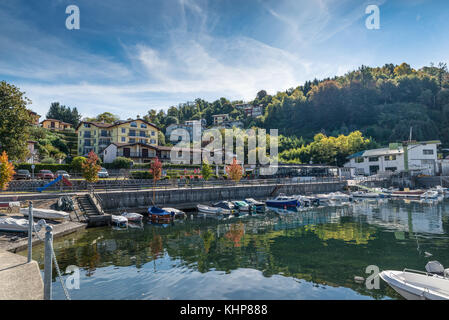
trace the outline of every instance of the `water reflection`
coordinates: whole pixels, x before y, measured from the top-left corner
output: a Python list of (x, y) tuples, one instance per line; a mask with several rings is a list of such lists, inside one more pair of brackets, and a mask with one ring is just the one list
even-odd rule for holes
[[(402, 201), (387, 201), (377, 202), (361, 201), (348, 206), (312, 209), (295, 214), (282, 215), (270, 214), (222, 221), (203, 219), (181, 221), (165, 227), (144, 224), (143, 228), (130, 228), (120, 231), (109, 228), (92, 229), (56, 240), (54, 245), (60, 266), (64, 270), (69, 265), (76, 265), (82, 268), (81, 288), (70, 292), (76, 299), (166, 299), (326, 299), (399, 298), (391, 289), (382, 283), (381, 290), (367, 290), (363, 284), (354, 283), (354, 276), (367, 276), (364, 269), (373, 263), (383, 269), (423, 268), (428, 260), (423, 252), (429, 252), (444, 265), (449, 266), (449, 251), (447, 201), (439, 204), (406, 203)], [(36, 247), (33, 257), (43, 265), (43, 247)], [(55, 297), (64, 298), (59, 282), (54, 282), (54, 293)]]

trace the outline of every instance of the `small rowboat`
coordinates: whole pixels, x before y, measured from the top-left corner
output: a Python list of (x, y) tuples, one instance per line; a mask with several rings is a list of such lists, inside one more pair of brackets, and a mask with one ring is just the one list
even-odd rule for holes
[(148, 216), (152, 223), (169, 223), (173, 221), (174, 217), (174, 213), (169, 212), (163, 209), (153, 206), (148, 208)]
[(127, 218), (128, 221), (131, 222), (136, 222), (138, 223), (142, 221), (143, 217), (143, 215), (136, 213), (131, 213), (125, 212), (121, 214), (121, 216)]
[(228, 216), (232, 213), (231, 210), (219, 207), (213, 207), (199, 204), (198, 203), (197, 208), (200, 213), (203, 213), (216, 216), (222, 215), (224, 216)]
[(128, 219), (126, 217), (119, 215), (112, 215), (112, 224), (118, 227), (123, 228), (127, 228), (128, 224)]
[[(69, 218), (70, 214), (66, 212), (62, 211), (53, 210), (49, 209), (45, 209), (33, 208), (33, 218), (47, 219), (50, 220), (65, 220)], [(19, 212), (25, 216), (28, 216), (29, 210), (28, 208), (21, 208)]]
[(28, 220), (26, 219), (5, 218), (0, 218), (0, 230), (4, 231), (17, 232), (28, 232), (29, 224)]

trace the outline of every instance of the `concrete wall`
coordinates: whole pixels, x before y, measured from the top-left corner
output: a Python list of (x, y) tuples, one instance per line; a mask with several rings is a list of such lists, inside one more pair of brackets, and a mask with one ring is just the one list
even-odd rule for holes
[[(273, 197), (280, 193), (284, 193), (288, 195), (299, 194), (324, 193), (341, 190), (346, 186), (347, 182), (330, 182), (328, 183), (311, 183), (275, 185), (243, 186), (231, 186), (201, 189), (202, 188), (161, 190), (156, 190), (155, 195), (155, 203), (159, 206), (174, 206), (180, 208), (194, 208), (198, 203), (206, 204), (217, 201), (224, 200), (239, 200), (247, 198), (265, 199)], [(102, 201), (102, 205), (105, 212), (110, 212), (119, 211), (128, 208), (146, 208), (152, 204), (153, 194), (152, 190), (140, 190), (142, 191), (122, 192), (102, 192), (98, 193)]]

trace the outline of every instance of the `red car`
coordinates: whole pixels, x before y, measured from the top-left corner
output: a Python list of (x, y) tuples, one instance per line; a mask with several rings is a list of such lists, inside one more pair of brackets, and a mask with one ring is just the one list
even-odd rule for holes
[(49, 170), (40, 170), (37, 176), (38, 179), (53, 179), (55, 178), (53, 173)]

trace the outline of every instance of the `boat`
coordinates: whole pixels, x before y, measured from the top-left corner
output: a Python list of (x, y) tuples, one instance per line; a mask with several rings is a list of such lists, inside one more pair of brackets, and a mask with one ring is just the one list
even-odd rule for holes
[(155, 223), (170, 223), (174, 218), (174, 214), (163, 209), (153, 206), (148, 208), (148, 215), (151, 221)]
[(199, 204), (198, 203), (197, 208), (200, 213), (202, 213), (210, 215), (219, 216), (219, 215), (228, 216), (232, 214), (231, 210), (226, 209), (219, 207), (213, 207)]
[(143, 215), (136, 213), (131, 213), (125, 212), (120, 215), (124, 217), (130, 222), (141, 222), (143, 218)]
[(426, 191), (418, 189), (416, 190), (411, 190), (397, 191), (393, 191), (391, 194), (392, 197), (409, 198), (419, 198), (421, 194), (422, 194)]
[(282, 208), (286, 209), (291, 208), (297, 209), (301, 206), (301, 202), (295, 197), (290, 197), (283, 195), (285, 194), (281, 194), (274, 199), (268, 200), (265, 202), (267, 206), (272, 207)]
[(227, 210), (229, 210), (231, 214), (233, 214), (236, 216), (238, 216), (238, 212), (237, 208), (232, 202), (228, 201), (220, 201), (211, 205), (213, 206), (211, 207), (221, 208)]
[[(49, 209), (47, 209), (33, 208), (33, 218), (47, 219), (50, 220), (65, 220), (69, 218), (70, 214), (66, 212)], [(25, 216), (28, 216), (29, 210), (28, 208), (21, 208), (19, 212)]]
[(258, 212), (264, 212), (265, 210), (265, 204), (262, 202), (256, 200), (252, 198), (246, 198), (244, 201), (250, 205), (254, 206), (257, 213)]
[(439, 195), (438, 191), (430, 190), (429, 190), (420, 195), (421, 200), (422, 199), (438, 199)]
[(344, 202), (349, 202), (353, 200), (353, 199), (352, 195), (350, 195), (340, 192), (334, 192), (329, 194), (331, 200), (335, 201)]
[(118, 227), (123, 228), (127, 228), (128, 224), (128, 219), (125, 217), (121, 215), (112, 215), (112, 224)]
[(356, 191), (351, 193), (354, 198), (380, 198), (383, 196), (381, 196), (382, 194), (381, 193), (371, 192), (360, 191)]
[(253, 207), (246, 202), (244, 201), (233, 201), (234, 206), (240, 211), (244, 212), (248, 212), (253, 211), (252, 208)]
[(320, 205), (330, 206), (334, 205), (334, 202), (332, 200), (330, 195), (326, 194), (316, 194), (315, 197)]
[(379, 274), (380, 278), (386, 282), (391, 287), (402, 296), (408, 300), (449, 300), (449, 269), (445, 270), (439, 262), (435, 261), (431, 261), (427, 263), (426, 268), (427, 272), (409, 269), (404, 269), (403, 271), (389, 270), (383, 271)]
[(5, 218), (0, 218), (0, 229), (1, 231), (20, 232), (28, 232), (29, 224), (28, 220), (26, 219)]
[(161, 209), (164, 210), (168, 212), (173, 214), (175, 219), (182, 219), (186, 218), (186, 214), (185, 212), (175, 208), (174, 208), (165, 207)]

